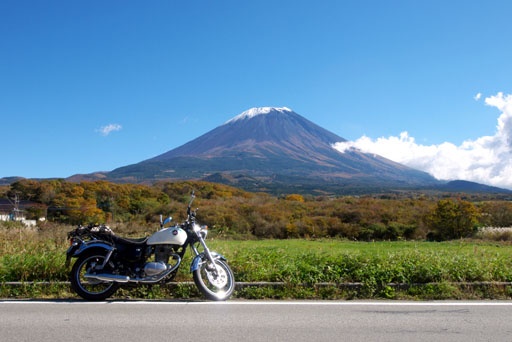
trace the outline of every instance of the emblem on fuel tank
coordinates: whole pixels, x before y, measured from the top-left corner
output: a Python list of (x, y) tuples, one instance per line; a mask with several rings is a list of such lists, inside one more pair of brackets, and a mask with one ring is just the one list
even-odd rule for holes
[(178, 234), (178, 230), (173, 230), (172, 233), (173, 235), (177, 235)]

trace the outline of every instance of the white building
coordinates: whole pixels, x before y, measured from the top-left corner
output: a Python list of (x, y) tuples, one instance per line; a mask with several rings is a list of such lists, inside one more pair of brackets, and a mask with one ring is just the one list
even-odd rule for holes
[[(38, 207), (41, 205), (35, 202), (25, 201), (20, 201), (16, 210), (14, 204), (10, 200), (6, 199), (0, 199), (0, 221), (17, 221), (21, 222), (27, 226), (32, 227), (36, 226), (37, 222), (36, 220), (27, 220), (25, 215), (23, 209), (31, 207)], [(39, 218), (40, 222), (41, 221), (45, 220), (44, 216), (43, 218)]]

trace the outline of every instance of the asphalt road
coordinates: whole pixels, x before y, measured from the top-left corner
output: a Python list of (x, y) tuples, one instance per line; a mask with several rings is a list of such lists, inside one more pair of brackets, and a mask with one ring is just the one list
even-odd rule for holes
[(101, 303), (94, 303), (79, 301), (0, 301), (0, 341), (167, 341), (375, 341), (512, 341), (512, 302), (339, 302), (335, 301), (317, 302), (281, 302), (231, 301), (224, 303), (202, 302), (161, 302), (117, 301)]

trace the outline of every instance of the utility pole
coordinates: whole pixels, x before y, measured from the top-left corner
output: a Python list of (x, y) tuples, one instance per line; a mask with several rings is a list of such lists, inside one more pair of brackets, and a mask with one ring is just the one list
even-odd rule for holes
[(14, 203), (13, 201), (9, 199), (9, 200), (13, 206), (13, 220), (16, 221), (18, 220), (19, 214), (21, 211), (19, 208), (20, 199), (19, 198), (19, 192), (15, 192), (14, 195)]
[(20, 202), (18, 193), (15, 193), (14, 202), (14, 220), (17, 221), (18, 219), (20, 210), (19, 209), (19, 202)]

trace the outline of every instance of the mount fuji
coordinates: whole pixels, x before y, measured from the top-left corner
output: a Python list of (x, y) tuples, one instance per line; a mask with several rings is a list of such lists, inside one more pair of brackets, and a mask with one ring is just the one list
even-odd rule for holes
[(287, 107), (259, 107), (247, 110), (207, 133), (179, 147), (139, 163), (118, 168), (106, 174), (108, 180), (126, 182), (138, 182), (159, 180), (188, 179), (200, 179), (237, 185), (252, 190), (273, 188), (277, 184), (281, 187), (325, 188), (325, 185), (339, 187), (412, 187), (438, 185), (438, 181), (428, 174), (405, 166), (374, 154), (363, 153), (357, 150), (350, 150), (342, 153), (331, 147), (334, 143), (346, 140), (308, 120)]

